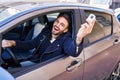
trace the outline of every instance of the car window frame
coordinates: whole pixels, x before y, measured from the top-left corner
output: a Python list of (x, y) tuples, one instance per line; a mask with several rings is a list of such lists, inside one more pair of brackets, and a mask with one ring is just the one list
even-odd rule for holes
[[(109, 35), (105, 35), (105, 36), (90, 43), (88, 40), (87, 36), (84, 38), (85, 47), (89, 46), (93, 44), (96, 43), (106, 38), (112, 36), (112, 33), (113, 33), (113, 19), (112, 19), (112, 15), (108, 14), (109, 13), (101, 12), (101, 11), (94, 11), (94, 10), (84, 10), (84, 14), (87, 14), (85, 13), (87, 11), (89, 12), (90, 11), (91, 12), (103, 13), (103, 14), (107, 14), (110, 17), (111, 23), (110, 24), (111, 25), (111, 29)], [(86, 15), (84, 15), (85, 18), (84, 19), (86, 19)], [(85, 21), (85, 20), (84, 21)]]
[[(62, 57), (67, 57), (67, 56), (60, 55), (60, 56), (55, 57), (54, 59), (51, 59), (51, 60), (39, 64), (37, 66), (34, 67), (34, 66), (33, 67), (31, 66), (31, 68), (30, 67), (31, 71), (37, 68), (36, 67), (42, 67), (47, 64), (50, 63)], [(58, 12), (59, 11), (59, 12), (63, 12), (66, 11), (66, 9), (62, 9), (62, 10), (55, 10), (55, 11), (45, 12), (47, 15), (48, 13)], [(18, 73), (13, 74), (16, 77), (20, 76), (20, 74), (23, 75), (23, 74), (21, 74), (22, 72), (24, 72), (24, 71), (20, 71), (20, 73), (18, 72)], [(14, 26), (19, 25), (20, 23), (23, 23), (23, 21), (20, 22), (20, 23), (15, 24), (14, 26), (13, 25), (11, 29), (13, 28), (16, 28)], [(73, 14), (73, 17), (75, 13), (74, 13), (74, 9), (68, 9), (68, 11), (70, 11), (73, 12), (72, 14)], [(24, 21), (32, 19), (34, 17), (38, 16), (38, 15), (28, 18), (25, 20)], [(76, 28), (74, 29), (74, 31), (73, 31), (73, 37), (75, 38), (75, 32), (76, 32)], [(73, 23), (72, 26), (73, 26), (73, 24), (75, 25), (76, 23)], [(25, 73), (28, 73), (29, 71), (27, 71)], [(8, 29), (6, 32), (9, 31)], [(40, 13), (42, 15), (43, 13)], [(77, 16), (76, 17), (77, 17)], [(75, 19), (74, 19), (75, 20)], [(32, 69), (31, 68), (32, 68)]]

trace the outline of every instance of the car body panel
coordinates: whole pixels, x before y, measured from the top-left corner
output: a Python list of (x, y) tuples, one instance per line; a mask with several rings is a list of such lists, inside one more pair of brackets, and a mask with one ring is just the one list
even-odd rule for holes
[[(72, 60), (75, 60), (73, 58), (69, 57), (68, 58), (60, 59), (56, 61), (46, 65), (43, 67), (37, 69), (25, 74), (24, 75), (17, 78), (16, 79), (16, 80), (20, 80), (24, 79), (27, 80), (27, 79), (31, 80), (35, 79), (38, 80), (39, 79), (44, 80), (48, 80), (57, 75), (63, 72), (64, 70), (65, 72), (68, 65), (69, 65)], [(82, 65), (81, 68), (83, 68)], [(34, 73), (35, 75), (36, 76), (33, 75)]]
[[(119, 51), (120, 44), (118, 45), (114, 45), (111, 47), (110, 47), (96, 55), (87, 60), (86, 60), (84, 65), (85, 67), (84, 71), (84, 75), (83, 80), (97, 80), (95, 79), (99, 80), (103, 80), (106, 79), (104, 80), (108, 79), (108, 78), (111, 73), (112, 68), (113, 70), (113, 66), (114, 66), (118, 63), (113, 63), (119, 61), (120, 57), (119, 54), (120, 49)], [(81, 76), (81, 68), (77, 68), (77, 69), (76, 71), (68, 72), (64, 72), (64, 73), (57, 76), (50, 80), (57, 80), (55, 79), (60, 80), (62, 79), (67, 80), (76, 80), (80, 78)]]

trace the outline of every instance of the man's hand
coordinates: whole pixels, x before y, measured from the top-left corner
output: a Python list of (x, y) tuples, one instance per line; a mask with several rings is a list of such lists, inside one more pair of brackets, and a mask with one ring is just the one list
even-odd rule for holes
[(5, 50), (6, 47), (11, 47), (16, 45), (16, 42), (13, 40), (2, 40), (2, 46)]
[(96, 20), (95, 17), (92, 22), (91, 20), (87, 18), (85, 23), (82, 24), (81, 27), (78, 32), (77, 35), (76, 41), (77, 45), (79, 45), (82, 39), (82, 38), (91, 33)]

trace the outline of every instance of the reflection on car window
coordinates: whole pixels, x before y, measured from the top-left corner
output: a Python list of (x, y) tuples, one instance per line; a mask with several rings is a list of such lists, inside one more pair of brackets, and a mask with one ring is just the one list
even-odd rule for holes
[(103, 25), (104, 26), (110, 26), (111, 24), (112, 23), (103, 16), (101, 15), (96, 15), (96, 17), (97, 21)]
[(111, 16), (105, 13), (95, 12), (86, 12), (86, 17), (91, 13), (95, 14), (96, 16), (96, 22), (92, 31), (92, 33), (87, 36), (87, 38), (89, 42), (90, 43), (94, 42), (103, 38), (111, 34), (111, 28), (112, 30), (111, 26), (112, 28), (111, 21)]
[(0, 12), (0, 21), (12, 15), (14, 15), (14, 14), (19, 12), (19, 10), (13, 8), (9, 8), (2, 11), (1, 9), (2, 12)]
[[(51, 13), (43, 15), (43, 14), (41, 15), (37, 15), (33, 17), (31, 17), (23, 21), (18, 24), (16, 24), (14, 28), (7, 32), (8, 33), (3, 34), (3, 37), (1, 38), (6, 39), (21, 41), (25, 41), (29, 40), (28, 41), (33, 39), (39, 35), (42, 34), (42, 35), (46, 35), (49, 33), (46, 33), (50, 31), (47, 31), (52, 29), (52, 25), (54, 21), (58, 16), (58, 15), (63, 12), (57, 12), (55, 13)], [(28, 50), (22, 49), (24, 50), (20, 50), (18, 49), (12, 48), (12, 50), (18, 60), (19, 62), (20, 60), (21, 67), (25, 67), (29, 65), (28, 64), (32, 65), (29, 63), (25, 63), (23, 62), (27, 62), (23, 60), (26, 59), (28, 57), (27, 61), (30, 61), (29, 56), (31, 56), (31, 54), (34, 54), (34, 50), (37, 54), (36, 50), (37, 51), (38, 48), (39, 50), (39, 44), (36, 48)], [(52, 61), (56, 58), (57, 59), (61, 57), (62, 55), (62, 58), (64, 54), (57, 54), (59, 55), (51, 56), (46, 60)], [(40, 61), (36, 62), (37, 63), (44, 62), (45, 60), (42, 61), (42, 59), (43, 59), (47, 56), (49, 56), (49, 54), (42, 54), (40, 57), (40, 58), (35, 59)], [(70, 27), (68, 31), (72, 33), (73, 29), (71, 24)], [(71, 15), (72, 17), (72, 13), (70, 13), (70, 17)], [(38, 57), (39, 57), (39, 55), (35, 55)], [(69, 18), (72, 19), (71, 17)], [(23, 63), (25, 64), (22, 64)]]

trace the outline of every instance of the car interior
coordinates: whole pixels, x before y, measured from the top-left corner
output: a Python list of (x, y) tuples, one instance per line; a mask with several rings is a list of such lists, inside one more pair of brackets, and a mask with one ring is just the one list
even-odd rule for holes
[[(12, 40), (16, 40), (25, 41), (34, 39), (36, 36), (40, 34), (43, 29), (44, 29), (46, 25), (52, 26), (53, 22), (57, 17), (60, 13), (58, 12), (56, 13), (55, 13), (44, 15), (37, 16), (31, 19), (25, 21), (17, 25), (16, 27), (5, 34), (3, 35), (3, 39)], [(32, 54), (31, 55), (27, 53), (26, 54), (22, 53), (24, 54), (21, 53), (25, 51), (19, 50), (14, 50), (14, 48), (10, 48), (5, 50), (9, 50), (7, 51), (9, 52), (14, 52), (11, 54), (14, 54), (14, 56), (12, 55), (10, 55), (16, 59), (12, 60), (15, 62), (15, 60), (18, 62), (14, 63), (17, 65), (13, 65), (7, 66), (3, 65), (4, 68), (8, 69), (8, 71), (9, 71), (12, 73), (16, 72), (17, 71), (19, 70), (11, 70), (11, 66), (12, 68), (23, 67), (21, 68), (25, 67), (28, 67), (30, 65), (34, 65), (34, 63), (33, 63), (28, 60), (35, 51), (35, 49), (30, 50), (28, 51)], [(58, 58), (62, 56), (64, 56), (62, 55), (64, 54), (60, 55), (56, 57), (49, 60), (50, 62), (50, 60), (53, 61), (53, 60)], [(17, 53), (20, 52), (23, 57), (21, 58), (19, 58), (20, 55), (19, 54), (15, 54), (13, 53)], [(72, 32), (72, 28), (70, 27), (69, 31), (72, 33), (71, 30)], [(2, 50), (2, 52), (6, 51), (4, 50)], [(5, 64), (7, 63), (3, 60)], [(9, 69), (10, 66), (10, 70)]]

